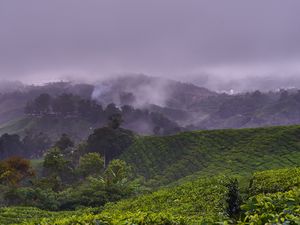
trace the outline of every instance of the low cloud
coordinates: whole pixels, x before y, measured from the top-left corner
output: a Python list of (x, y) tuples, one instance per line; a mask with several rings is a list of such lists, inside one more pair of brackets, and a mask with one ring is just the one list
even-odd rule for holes
[[(259, 0), (245, 1), (236, 0), (220, 1), (214, 0), (162, 1), (156, 0), (147, 2), (136, 0), (123, 1), (119, 0), (105, 1), (55, 0), (44, 2), (36, 0), (28, 0), (23, 2), (12, 0), (5, 0), (0, 2), (0, 78), (20, 80), (30, 83), (41, 83), (59, 80), (74, 80), (91, 82), (127, 73), (142, 73), (154, 76), (189, 81), (218, 90), (227, 87), (227, 82), (242, 81), (249, 77), (278, 77), (279, 81), (282, 77), (297, 77), (299, 71), (297, 63), (300, 59), (300, 47), (299, 43), (300, 33), (298, 21), (300, 20), (300, 2), (291, 0), (269, 0), (263, 1)], [(240, 85), (239, 89), (246, 89)]]

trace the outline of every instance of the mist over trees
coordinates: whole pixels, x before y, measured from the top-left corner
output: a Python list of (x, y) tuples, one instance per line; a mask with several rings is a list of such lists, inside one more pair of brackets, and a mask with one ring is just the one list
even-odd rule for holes
[(124, 126), (135, 131), (141, 131), (153, 133), (159, 127), (159, 131), (155, 134), (163, 134), (161, 135), (176, 133), (181, 129), (177, 123), (169, 119), (159, 112), (151, 112), (146, 109), (136, 109), (129, 105), (124, 105), (121, 107), (117, 107), (113, 102), (104, 107), (94, 100), (84, 99), (79, 96), (70, 94), (63, 94), (56, 97), (53, 97), (48, 94), (44, 93), (33, 100), (28, 102), (24, 110), (27, 115), (35, 117), (48, 117), (71, 118), (77, 118), (84, 119), (92, 123), (97, 124), (98, 127), (105, 125), (109, 121), (112, 127), (118, 127), (120, 122), (122, 121)]
[[(142, 75), (140, 76), (126, 76), (93, 85), (62, 82), (47, 84), (43, 86), (24, 86), (22, 92), (21, 90), (0, 94), (0, 105), (5, 111), (0, 110), (0, 123), (11, 122), (13, 124), (4, 125), (0, 130), (0, 134), (18, 134), (22, 140), (29, 130), (34, 137), (41, 133), (48, 136), (52, 142), (58, 139), (62, 133), (66, 133), (77, 142), (89, 136), (94, 129), (104, 127), (109, 122), (111, 126), (118, 126), (118, 120), (122, 120), (122, 127), (143, 135), (168, 135), (177, 133), (181, 131), (203, 129), (233, 128), (254, 127), (276, 125), (284, 125), (300, 123), (299, 110), (299, 94), (297, 89), (290, 89), (271, 92), (256, 91), (236, 94), (218, 93), (190, 84), (174, 81), (163, 80)], [(121, 118), (110, 121), (110, 117), (117, 117)], [(22, 119), (14, 121), (17, 117)]]

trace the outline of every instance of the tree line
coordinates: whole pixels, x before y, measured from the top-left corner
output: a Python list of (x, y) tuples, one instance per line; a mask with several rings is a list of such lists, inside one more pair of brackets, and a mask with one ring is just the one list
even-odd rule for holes
[(146, 109), (137, 109), (130, 105), (124, 105), (118, 108), (113, 102), (104, 107), (93, 99), (84, 99), (79, 96), (71, 94), (62, 94), (54, 97), (46, 93), (43, 93), (33, 100), (29, 101), (26, 105), (25, 110), (26, 115), (41, 117), (46, 116), (69, 117), (77, 117), (82, 118), (99, 125), (105, 125), (111, 116), (117, 115), (121, 116), (125, 127), (129, 127), (133, 130), (140, 131), (142, 127), (154, 134), (159, 135), (166, 135), (175, 133), (182, 130), (176, 122), (172, 121), (159, 112), (151, 112)]

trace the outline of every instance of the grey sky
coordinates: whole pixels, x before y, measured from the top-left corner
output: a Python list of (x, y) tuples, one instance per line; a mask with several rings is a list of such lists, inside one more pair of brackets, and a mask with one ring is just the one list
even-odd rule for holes
[(27, 80), (44, 81), (60, 77), (71, 77), (96, 78), (109, 75), (123, 73), (143, 73), (153, 75), (179, 78), (196, 77), (200, 74), (215, 74), (225, 80), (227, 76), (240, 77), (251, 75), (260, 75), (276, 73), (283, 76), (287, 73), (297, 75), (300, 70), (300, 1), (296, 0), (180, 0), (65, 0), (0, 0), (0, 78), (9, 78)]

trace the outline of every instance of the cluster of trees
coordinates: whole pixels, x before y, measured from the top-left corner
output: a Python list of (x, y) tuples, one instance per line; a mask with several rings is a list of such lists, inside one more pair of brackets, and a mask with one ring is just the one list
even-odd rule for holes
[(23, 139), (19, 135), (15, 134), (3, 134), (0, 138), (0, 159), (1, 159), (16, 155), (21, 156), (28, 158), (36, 158), (41, 157), (46, 150), (50, 147), (52, 142), (50, 138), (44, 133), (40, 132), (41, 133), (35, 133), (27, 131)]
[(43, 117), (48, 115), (63, 117), (78, 117), (89, 121), (99, 126), (103, 125), (113, 116), (117, 115), (122, 118), (124, 127), (131, 129), (139, 133), (152, 133), (159, 135), (173, 134), (181, 130), (181, 129), (176, 122), (172, 121), (159, 112), (151, 112), (146, 109), (136, 109), (129, 105), (124, 105), (119, 108), (113, 103), (109, 104), (105, 107), (93, 100), (89, 99), (83, 99), (79, 96), (71, 94), (63, 94), (53, 98), (51, 95), (45, 93), (40, 95), (32, 101), (28, 102), (25, 108), (25, 113), (28, 115)]
[[(134, 134), (132, 131), (125, 129), (119, 127), (123, 121), (123, 120), (120, 114), (113, 114), (108, 120), (107, 126), (97, 129), (89, 136), (87, 141), (85, 145), (87, 149), (91, 152), (98, 152), (102, 154), (105, 158), (107, 162), (116, 157), (125, 149), (131, 144), (134, 138)], [(0, 159), (7, 158), (13, 156), (20, 156), (28, 158), (39, 158), (43, 157), (47, 149), (48, 149), (53, 145), (53, 141), (44, 133), (41, 132), (37, 133), (32, 132), (28, 130), (23, 138), (16, 134), (5, 134), (0, 137)], [(74, 143), (70, 139), (67, 134), (63, 134), (60, 139), (54, 144), (61, 149), (74, 148)]]
[[(134, 137), (134, 133), (129, 130), (124, 129), (120, 128), (114, 128), (109, 126), (107, 127), (100, 128), (95, 130), (94, 133), (89, 136), (86, 143), (86, 147), (85, 151), (90, 152), (97, 152), (104, 156), (105, 161), (105, 165), (114, 158), (118, 157), (119, 155), (133, 143)], [(116, 124), (111, 124), (114, 125)]]
[(83, 99), (79, 96), (67, 93), (62, 94), (56, 97), (53, 97), (47, 93), (43, 93), (36, 98), (32, 101), (27, 102), (25, 109), (25, 113), (27, 114), (39, 116), (48, 115), (57, 115), (64, 116), (77, 115), (93, 119), (99, 112), (103, 112), (101, 105), (98, 105), (95, 101)]
[[(72, 140), (65, 134), (47, 151), (44, 158), (38, 165), (32, 166), (29, 160), (19, 157), (10, 157), (0, 162), (0, 205), (20, 205), (33, 206), (50, 210), (61, 210), (74, 209), (79, 206), (90, 206), (92, 207), (101, 206), (108, 202), (115, 201), (130, 196), (136, 189), (136, 181), (132, 181), (131, 168), (124, 161), (114, 158), (120, 153), (127, 143), (123, 143), (129, 140), (129, 135), (133, 135), (129, 131), (122, 129), (117, 126), (117, 118), (112, 118), (110, 126), (98, 129), (87, 141), (76, 146)], [(118, 134), (123, 141), (110, 139), (117, 138)], [(128, 135), (126, 140), (124, 132)], [(99, 138), (98, 142), (95, 137)]]

